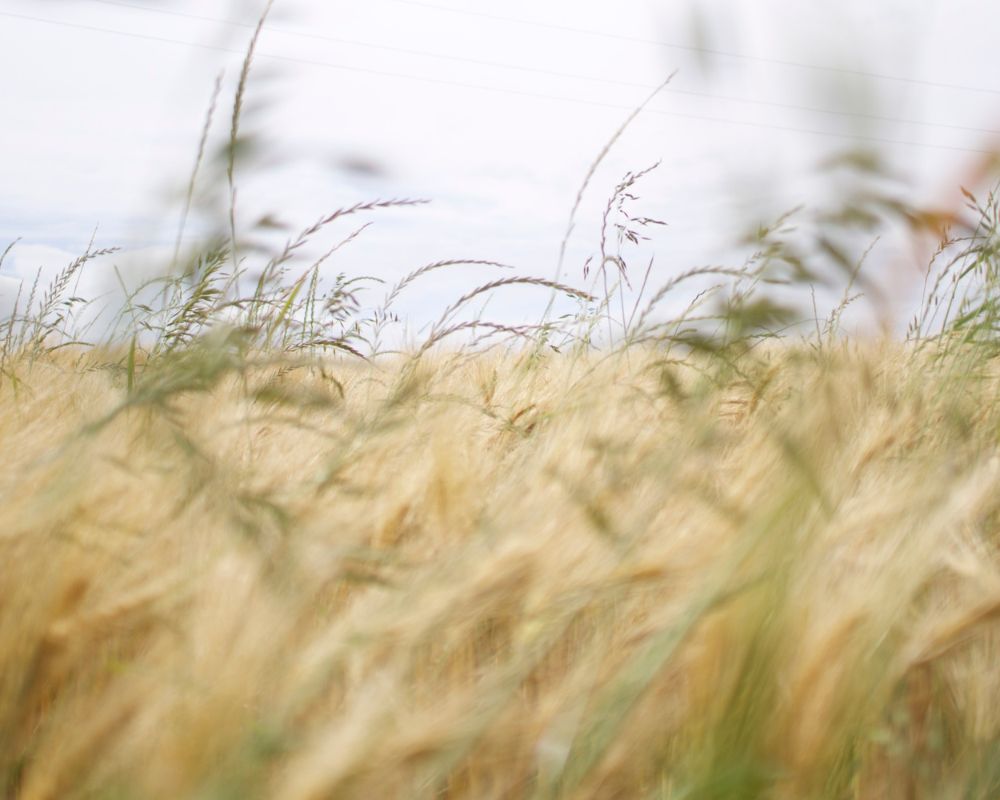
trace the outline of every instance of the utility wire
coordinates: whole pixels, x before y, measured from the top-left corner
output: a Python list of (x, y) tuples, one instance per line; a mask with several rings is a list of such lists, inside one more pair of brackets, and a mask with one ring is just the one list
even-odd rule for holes
[[(431, 52), (279, 27), (267, 23), (263, 29), (277, 34), (428, 58), (576, 80), (602, 83), (650, 91), (657, 87), (652, 84), (524, 66), (516, 64), (436, 53)], [(836, 110), (804, 105), (739, 97), (714, 93), (680, 89), (671, 86), (664, 89), (665, 93), (775, 108), (851, 118), (860, 118), (890, 123), (931, 127), (990, 135), (1000, 135), (1000, 130), (888, 116), (873, 113)], [(117, 0), (89, 0), (98, 4), (249, 29), (256, 29), (256, 24), (198, 14), (151, 7)]]
[[(345, 65), (310, 59), (266, 53), (258, 51), (254, 58), (314, 66), (355, 73), (454, 87), (617, 110), (633, 111), (632, 106), (508, 88)], [(839, 139), (985, 155), (994, 155), (992, 150), (947, 145), (804, 128), (647, 108), (644, 113), (676, 118), (763, 129), (802, 133)], [(48, 19), (11, 12), (0, 11), (0, 16), (67, 28), (142, 40), (244, 56), (244, 51), (233, 48), (118, 30), (83, 24)]]
[(999, 95), (1000, 89), (931, 81), (855, 69), (773, 58), (700, 46), (681, 44), (659, 40), (544, 22), (443, 5), (422, 0), (386, 0), (399, 4), (470, 16), (474, 16), (493, 20), (602, 38), (657, 46), (691, 52), (808, 70), (830, 72), (931, 87)]

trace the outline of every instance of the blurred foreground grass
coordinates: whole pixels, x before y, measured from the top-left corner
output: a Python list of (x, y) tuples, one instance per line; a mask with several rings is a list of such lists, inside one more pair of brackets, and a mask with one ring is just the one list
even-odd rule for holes
[[(708, 356), (666, 360), (657, 348), (632, 347), (601, 358), (598, 353), (470, 352), (377, 364), (335, 360), (249, 364), (212, 381), (176, 384), (178, 375), (228, 358), (227, 340), (209, 337), (177, 359), (148, 364), (130, 393), (132, 374), (103, 368), (108, 354), (62, 350), (7, 364), (18, 380), (0, 395), (0, 564), (0, 779), (5, 796), (22, 798), (635, 797), (680, 798), (986, 798), (1000, 795), (1000, 465), (997, 361), (976, 344), (951, 347), (774, 344), (745, 351), (720, 370)], [(154, 405), (143, 392), (166, 383), (177, 391)]]

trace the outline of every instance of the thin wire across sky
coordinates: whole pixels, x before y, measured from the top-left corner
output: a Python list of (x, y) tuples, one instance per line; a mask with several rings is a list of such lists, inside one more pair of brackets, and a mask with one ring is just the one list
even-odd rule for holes
[[(581, 35), (600, 36), (798, 68), (855, 74), (873, 79), (895, 81), (960, 91), (1000, 94), (998, 90), (957, 84), (947, 84), (849, 69), (822, 66), (689, 46), (516, 18), (413, 0), (385, 0), (389, 2), (427, 9), (499, 19), (517, 24), (557, 29)], [(625, 111), (634, 110), (629, 105), (473, 82), (425, 76), (257, 50), (256, 58), (401, 80)], [(650, 84), (536, 68), (523, 65), (462, 57), (284, 28), (268, 24), (263, 29), (271, 33), (455, 62), (460, 62), (594, 83), (614, 84), (647, 90), (656, 88)], [(987, 149), (927, 142), (699, 114), (648, 107), (644, 113), (703, 122), (807, 134), (852, 141), (988, 155), (993, 152)], [(841, 117), (870, 119), (885, 122), (953, 130), (997, 137), (1000, 130), (922, 120), (916, 120), (722, 95), (668, 87), (665, 92), (757, 106), (773, 107)], [(0, 16), (36, 23), (196, 49), (242, 55), (241, 49), (12, 12), (0, 11)], [(253, 29), (257, 24), (134, 4), (117, 0), (87, 0), (92, 3), (124, 8), (147, 14), (167, 15), (236, 27)]]
[[(418, 57), (501, 69), (523, 73), (639, 89), (647, 92), (657, 87), (653, 84), (609, 77), (546, 69), (518, 64), (431, 52), (425, 50), (401, 47), (266, 24), (264, 30), (280, 35)], [(826, 115), (953, 130), (990, 135), (1000, 135), (1000, 130), (948, 123), (904, 118), (854, 111), (847, 111), (691, 90), (667, 86), (665, 93)], [(118, 0), (89, 0), (89, 2), (132, 10), (253, 30), (257, 26), (253, 23), (193, 13), (152, 7)], [(856, 74), (876, 79), (881, 78), (938, 87), (944, 85), (900, 77), (886, 78), (875, 73), (856, 71)], [(729, 57), (798, 66), (797, 62), (786, 62), (749, 56), (723, 53)], [(446, 9), (442, 6), (406, 0), (388, 0), (418, 7)], [(596, 36), (617, 36), (559, 25), (560, 29)], [(980, 92), (991, 90), (950, 84), (946, 87), (967, 91)], [(489, 14), (487, 18), (496, 18), (526, 24), (533, 24), (526, 21)], [(826, 67), (806, 64), (808, 69), (821, 70)], [(466, 14), (467, 10), (447, 8), (448, 11)], [(705, 48), (690, 48), (694, 50), (716, 53)]]

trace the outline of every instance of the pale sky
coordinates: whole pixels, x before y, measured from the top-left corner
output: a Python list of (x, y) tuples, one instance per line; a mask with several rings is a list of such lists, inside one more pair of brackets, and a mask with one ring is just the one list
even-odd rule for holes
[[(588, 167), (624, 118), (672, 71), (678, 74), (620, 140), (591, 183), (567, 260), (567, 279), (580, 283), (580, 266), (597, 244), (600, 208), (624, 172), (663, 162), (641, 187), (641, 213), (669, 222), (647, 249), (656, 255), (654, 283), (725, 254), (738, 232), (800, 203), (818, 201), (823, 183), (815, 166), (833, 152), (861, 144), (874, 146), (912, 181), (912, 198), (952, 202), (959, 182), (1000, 131), (1000, 78), (993, 64), (1000, 8), (991, 2), (922, 0), (722, 0), (589, 2), (506, 0), (278, 0), (259, 44), (244, 125), (270, 141), (265, 155), (279, 159), (266, 173), (237, 175), (243, 219), (270, 212), (298, 228), (337, 207), (380, 197), (421, 197), (432, 205), (371, 216), (375, 224), (330, 268), (392, 280), (429, 261), (465, 257), (503, 261), (528, 274), (551, 277), (571, 205)], [(216, 74), (226, 72), (215, 132), (224, 137), (242, 51), (263, 3), (205, 0), (0, 0), (0, 74), (5, 124), (0, 125), (0, 245), (24, 237), (1, 272), (0, 297), (40, 266), (56, 269), (85, 246), (97, 225), (97, 244), (137, 250), (169, 243)], [(411, 312), (436, 309), (484, 272), (437, 274), (409, 299)], [(97, 266), (91, 290), (106, 289), (108, 269)], [(131, 260), (154, 263), (147, 249)]]

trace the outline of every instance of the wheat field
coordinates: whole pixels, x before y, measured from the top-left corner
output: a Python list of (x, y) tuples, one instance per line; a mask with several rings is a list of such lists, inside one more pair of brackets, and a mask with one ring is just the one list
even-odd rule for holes
[(108, 353), (61, 350), (8, 363), (0, 419), (3, 453), (0, 552), (0, 770), (5, 796), (20, 798), (733, 797), (988, 798), (1000, 793), (1000, 564), (996, 555), (1000, 516), (1000, 413), (996, 362), (978, 349), (839, 343), (822, 347), (777, 343), (746, 350), (722, 367), (707, 357), (665, 358), (657, 348), (635, 347), (605, 355), (510, 348), (368, 364), (349, 357), (273, 365), (265, 359), (234, 361), (227, 340), (209, 337), (175, 357), (143, 365), (141, 381), (107, 366)]
[[(380, 306), (361, 303), (365, 278), (334, 272), (326, 259), (365, 231), (357, 218), (421, 201), (380, 199), (334, 210), (272, 249), (237, 211), (237, 184), (255, 142), (239, 122), (264, 10), (240, 71), (225, 148), (213, 159), (210, 135), (221, 83), (217, 83), (192, 171), (173, 255), (160, 277), (125, 292), (117, 312), (75, 294), (81, 270), (116, 251), (91, 247), (45, 284), (25, 283), (0, 334), (0, 797), (11, 800), (293, 800), (411, 798), (746, 800), (986, 800), (1000, 796), (1000, 207), (996, 190), (955, 213), (913, 208), (888, 189), (878, 158), (849, 152), (836, 163), (857, 185), (796, 227), (792, 213), (754, 229), (743, 264), (662, 271), (642, 248), (655, 221), (633, 207), (645, 170), (624, 175), (600, 218), (599, 249), (581, 269), (564, 261), (580, 207), (603, 159), (641, 109), (630, 115), (589, 169), (572, 208), (555, 278), (506, 272), (459, 295), (417, 339), (399, 345), (397, 298), (452, 267), (505, 268), (492, 260), (442, 260), (416, 268), (388, 287)], [(842, 318), (855, 301), (879, 309), (886, 285), (869, 279), (859, 240), (890, 224), (908, 231), (908, 245), (939, 235), (911, 326), (867, 336), (848, 333)], [(475, 307), (505, 291), (551, 293), (537, 325), (487, 319)], [(202, 226), (198, 237), (184, 235), (189, 217)]]

